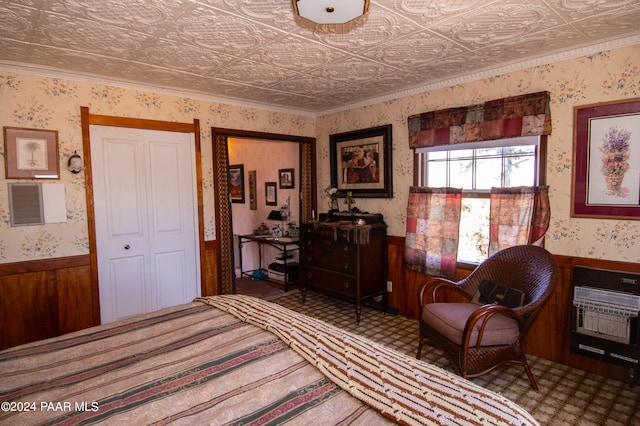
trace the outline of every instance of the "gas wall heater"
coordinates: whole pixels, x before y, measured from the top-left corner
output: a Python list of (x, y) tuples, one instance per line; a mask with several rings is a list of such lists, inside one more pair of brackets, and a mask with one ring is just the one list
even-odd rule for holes
[(570, 343), (571, 351), (625, 366), (630, 368), (629, 379), (631, 384), (637, 383), (637, 371), (640, 362), (638, 317), (640, 310), (640, 274), (576, 266), (573, 269), (573, 286), (572, 321)]

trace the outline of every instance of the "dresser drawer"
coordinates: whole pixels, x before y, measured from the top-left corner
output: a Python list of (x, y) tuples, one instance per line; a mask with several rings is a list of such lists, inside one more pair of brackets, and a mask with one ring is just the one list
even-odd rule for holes
[(344, 297), (351, 298), (355, 298), (357, 285), (355, 277), (346, 275), (309, 266), (304, 266), (302, 269), (302, 278), (306, 285), (324, 292), (334, 294), (338, 294)]
[(353, 257), (355, 253), (354, 244), (352, 244), (343, 239), (334, 240), (331, 236), (319, 233), (309, 233), (304, 240), (304, 244), (303, 251), (312, 251), (329, 255), (334, 256)]
[(304, 261), (307, 265), (323, 268), (342, 273), (352, 275), (356, 274), (356, 259), (353, 257), (330, 255), (323, 252), (312, 250), (305, 250), (302, 256), (304, 257)]

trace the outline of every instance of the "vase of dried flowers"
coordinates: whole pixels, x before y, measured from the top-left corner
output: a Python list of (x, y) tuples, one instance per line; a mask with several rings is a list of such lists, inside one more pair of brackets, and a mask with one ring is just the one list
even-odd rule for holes
[(601, 170), (604, 176), (607, 189), (610, 193), (620, 193), (622, 183), (625, 175), (629, 168), (629, 156), (630, 158), (629, 148), (630, 132), (613, 125), (608, 131), (603, 138), (603, 143), (600, 149), (602, 156), (602, 163)]

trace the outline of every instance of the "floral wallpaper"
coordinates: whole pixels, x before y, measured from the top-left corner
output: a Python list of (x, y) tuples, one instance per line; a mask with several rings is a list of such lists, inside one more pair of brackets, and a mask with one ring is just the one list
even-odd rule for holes
[(97, 114), (190, 123), (196, 118), (200, 119), (205, 227), (205, 240), (215, 240), (213, 163), (211, 139), (211, 127), (231, 128), (265, 132), (311, 136), (315, 135), (315, 118), (311, 117), (223, 104), (204, 100), (148, 92), (101, 84), (95, 84), (9, 72), (0, 69), (0, 121), (2, 126), (58, 130), (60, 180), (41, 180), (42, 184), (63, 183), (66, 195), (66, 222), (32, 226), (10, 227), (10, 220), (7, 182), (18, 182), (5, 179), (4, 142), (1, 147), (0, 194), (0, 263), (4, 263), (89, 254), (84, 172), (73, 174), (66, 169), (67, 160), (76, 150), (83, 158), (80, 112), (80, 106), (87, 106), (92, 114)]
[[(330, 182), (329, 147), (329, 135), (358, 129), (362, 129), (390, 123), (393, 127), (393, 199), (358, 199), (356, 206), (364, 211), (383, 213), (389, 228), (389, 235), (405, 236), (405, 219), (409, 188), (413, 180), (413, 152), (408, 146), (407, 116), (433, 110), (477, 104), (493, 99), (548, 90), (551, 95), (552, 134), (548, 137), (547, 182), (550, 186), (550, 197), (552, 214), (550, 227), (546, 237), (546, 248), (554, 254), (635, 262), (640, 262), (640, 220), (624, 220), (570, 217), (571, 204), (573, 149), (573, 112), (575, 106), (640, 97), (640, 46), (633, 46), (505, 74), (414, 95), (369, 106), (324, 116), (318, 119), (316, 136), (318, 140), (318, 188), (325, 188)], [(329, 199), (319, 190), (319, 207), (327, 206)], [(640, 135), (636, 135), (631, 143), (640, 143)]]
[[(291, 114), (106, 85), (36, 76), (0, 70), (0, 120), (3, 126), (58, 130), (61, 179), (66, 191), (67, 221), (39, 226), (10, 227), (7, 188), (3, 160), (0, 172), (0, 263), (88, 254), (87, 220), (84, 189), (84, 172), (74, 175), (63, 166), (76, 149), (83, 158), (80, 122), (80, 106), (89, 106), (90, 113), (191, 123), (197, 117), (201, 125), (204, 206), (205, 210), (205, 240), (215, 239), (211, 134), (211, 126), (317, 137), (318, 206), (320, 211), (327, 211), (329, 199), (322, 191), (330, 183), (329, 138), (331, 134), (389, 124), (393, 124), (393, 199), (357, 199), (357, 207), (364, 211), (383, 213), (389, 228), (389, 234), (402, 237), (405, 233), (405, 217), (409, 189), (413, 179), (413, 153), (408, 146), (407, 116), (437, 109), (475, 104), (498, 98), (539, 91), (550, 91), (553, 130), (548, 140), (547, 173), (552, 209), (551, 225), (546, 238), (546, 247), (554, 254), (635, 262), (640, 262), (640, 221), (570, 217), (573, 152), (573, 107), (582, 105), (640, 97), (640, 46), (633, 46), (512, 72), (319, 117)], [(632, 137), (630, 143), (639, 143), (640, 139)]]

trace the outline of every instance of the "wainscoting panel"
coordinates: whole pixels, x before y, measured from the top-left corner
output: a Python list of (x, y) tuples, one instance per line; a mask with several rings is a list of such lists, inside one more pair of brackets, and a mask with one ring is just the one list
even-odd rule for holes
[(89, 255), (5, 264), (0, 264), (0, 325), (0, 349), (55, 336), (99, 324), (99, 312), (91, 283)]

